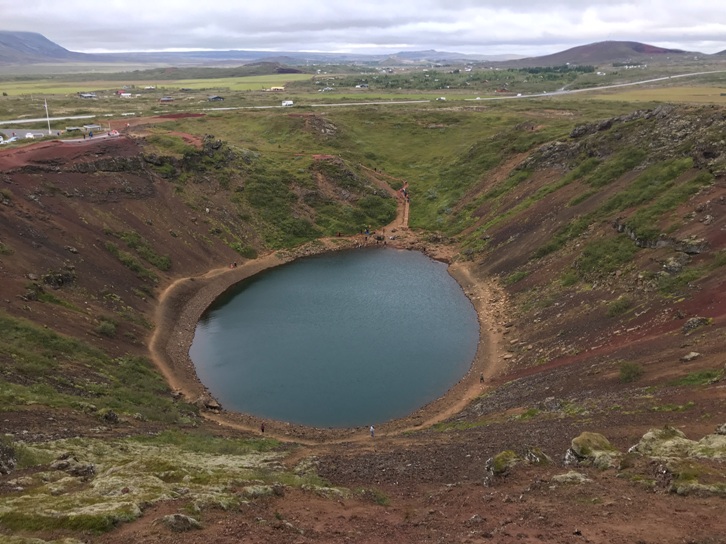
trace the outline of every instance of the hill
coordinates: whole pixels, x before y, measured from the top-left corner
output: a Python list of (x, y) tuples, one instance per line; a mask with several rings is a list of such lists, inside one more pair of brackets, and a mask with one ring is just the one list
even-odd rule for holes
[(39, 33), (29, 32), (0, 31), (0, 64), (40, 63), (51, 62), (60, 62), (93, 60), (94, 56), (72, 52), (49, 40)]
[(517, 60), (509, 63), (516, 66), (537, 67), (558, 66), (567, 64), (586, 65), (599, 65), (617, 63), (638, 63), (673, 57), (677, 58), (695, 54), (680, 50), (668, 49), (637, 42), (625, 41), (605, 41), (575, 47), (554, 54)]
[(610, 64), (616, 62), (644, 62), (650, 60), (685, 57), (694, 53), (628, 41), (609, 41), (583, 45), (550, 55), (522, 58), (512, 55), (465, 54), (432, 50), (420, 51), (403, 51), (390, 55), (231, 50), (225, 51), (154, 52), (87, 54), (72, 52), (36, 33), (0, 31), (0, 64), (79, 62), (158, 64), (180, 66), (225, 66), (260, 62), (281, 63), (289, 65), (305, 65), (311, 62), (348, 63), (380, 63), (384, 65), (441, 62), (499, 62), (506, 66), (523, 67), (539, 67), (558, 66), (567, 64), (588, 65)]
[[(0, 274), (0, 408), (0, 537), (13, 542), (232, 542), (487, 542), (720, 542), (726, 528), (722, 515), (726, 481), (726, 392), (723, 388), (726, 320), (726, 153), (721, 145), (726, 119), (722, 107), (661, 106), (634, 111), (627, 105), (554, 102), (530, 111), (516, 101), (494, 107), (331, 108), (328, 112), (242, 111), (228, 114), (134, 118), (120, 137), (72, 142), (45, 141), (0, 149)], [(187, 354), (196, 319), (213, 298), (246, 275), (311, 253), (366, 244), (359, 225), (389, 228), (391, 247), (421, 251), (446, 262), (481, 316), (481, 341), (474, 367), (447, 396), (404, 419), (380, 424), (374, 441), (364, 429), (311, 429), (270, 420), (263, 435), (258, 418), (225, 412), (196, 379)], [(410, 203), (393, 197), (407, 180)]]

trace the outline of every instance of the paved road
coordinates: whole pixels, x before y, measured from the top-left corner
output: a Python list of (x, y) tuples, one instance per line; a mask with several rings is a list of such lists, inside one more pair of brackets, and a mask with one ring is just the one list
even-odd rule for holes
[(551, 96), (560, 96), (570, 94), (605, 90), (624, 87), (641, 85), (674, 79), (722, 73), (726, 73), (726, 70), (716, 70), (712, 71), (707, 71), (667, 76), (640, 81), (617, 84), (606, 85), (594, 87), (570, 90), (562, 89), (547, 93), (527, 94), (523, 94), (515, 96), (510, 95), (508, 96), (477, 98), (473, 99), (464, 99), (468, 101), (484, 101), (531, 98), (539, 98)]

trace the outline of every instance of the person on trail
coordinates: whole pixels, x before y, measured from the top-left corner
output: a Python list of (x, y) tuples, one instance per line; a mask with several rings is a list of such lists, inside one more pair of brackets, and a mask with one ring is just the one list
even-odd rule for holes
[(480, 383), (484, 383), (484, 375), (482, 372), (480, 375)]
[(265, 425), (263, 421), (260, 426), (261, 433), (264, 434), (265, 430)]
[(371, 425), (370, 428), (370, 434), (371, 438), (374, 438), (375, 430), (373, 425)]

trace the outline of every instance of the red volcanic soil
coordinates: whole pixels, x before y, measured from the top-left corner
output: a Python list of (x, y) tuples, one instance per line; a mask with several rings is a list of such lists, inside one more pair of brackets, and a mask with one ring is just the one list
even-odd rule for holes
[[(458, 262), (452, 270), (479, 311), (485, 347), (475, 370), (451, 394), (435, 403), (435, 412), (384, 425), (373, 440), (364, 429), (292, 429), (281, 422), (270, 422), (266, 435), (281, 439), (291, 468), (304, 459), (311, 459), (319, 475), (334, 485), (354, 490), (349, 497), (328, 498), (307, 490), (288, 488), (230, 511), (207, 509), (196, 515), (203, 528), (176, 534), (157, 520), (167, 514), (190, 511), (183, 497), (150, 507), (138, 520), (120, 525), (104, 535), (84, 534), (81, 540), (96, 543), (370, 543), (588, 543), (712, 544), (726, 542), (725, 498), (707, 494), (677, 495), (669, 491), (662, 462), (643, 458), (618, 469), (575, 468), (591, 481), (580, 484), (557, 484), (551, 477), (571, 471), (562, 461), (572, 439), (584, 431), (601, 432), (623, 453), (651, 428), (672, 425), (696, 441), (726, 421), (726, 386), (723, 381), (692, 386), (675, 381), (690, 373), (725, 368), (726, 288), (720, 275), (694, 285), (688, 297), (652, 302), (641, 315), (632, 314), (619, 321), (607, 316), (600, 301), (626, 289), (615, 276), (604, 286), (572, 293), (567, 301), (532, 300), (530, 311), (510, 304), (518, 291), (496, 289), (486, 268), (498, 263)], [(176, 195), (170, 183), (158, 177), (138, 159), (143, 149), (141, 142), (125, 137), (74, 143), (47, 142), (0, 150), (0, 170), (7, 201), (0, 209), (1, 241), (14, 249), (13, 258), (0, 257), (0, 295), (5, 311), (95, 343), (111, 353), (134, 352), (154, 357), (146, 343), (131, 343), (127, 338), (149, 338), (148, 330), (125, 324), (114, 341), (94, 335), (92, 318), (109, 310), (109, 300), (89, 295), (101, 292), (121, 293), (130, 309), (150, 319), (163, 314), (164, 291), (180, 279), (194, 277), (194, 283), (231, 274), (226, 265), (239, 257), (221, 242), (210, 240), (208, 225)], [(161, 431), (162, 425), (130, 420), (101, 429), (95, 417), (36, 406), (25, 410), (0, 414), (1, 430), (33, 441), (72, 436), (122, 436)], [(169, 272), (160, 272), (156, 299), (130, 295), (140, 282), (101, 249), (111, 231), (131, 228), (164, 249), (174, 264)], [(65, 293), (81, 313), (23, 299), (29, 277), (72, 264), (79, 282)], [(507, 449), (523, 455), (529, 446), (539, 448), (553, 460), (541, 466), (521, 464), (495, 479), (487, 476), (486, 460)], [(398, 247), (426, 250), (432, 256), (449, 260), (457, 247), (420, 238), (406, 227), (403, 207), (395, 225)], [(249, 420), (211, 416), (200, 423), (205, 431), (226, 436), (258, 436)], [(645, 372), (639, 381), (623, 382), (618, 375), (622, 362), (639, 364)], [(526, 282), (555, 277), (561, 263), (546, 262)], [(172, 326), (189, 301), (181, 299), (158, 327)], [(724, 245), (722, 223), (706, 235), (714, 252)], [(209, 197), (210, 214), (224, 209), (228, 199), (222, 191)], [(690, 317), (710, 318), (709, 323), (693, 330), (683, 329)], [(0, 476), (0, 494), (13, 493), (12, 476)], [(55, 540), (74, 535), (40, 530), (41, 537)], [(724, 462), (712, 461), (713, 472), (724, 476)], [(718, 203), (724, 189), (716, 187), (709, 201)], [(691, 351), (701, 354), (689, 363), (681, 359)], [(368, 172), (381, 185), (387, 177)]]

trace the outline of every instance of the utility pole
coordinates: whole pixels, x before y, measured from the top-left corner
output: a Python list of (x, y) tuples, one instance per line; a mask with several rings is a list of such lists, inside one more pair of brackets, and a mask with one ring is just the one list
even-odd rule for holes
[(50, 124), (48, 109), (47, 103), (47, 99), (44, 99), (45, 110), (47, 119), (48, 127), (48, 135), (50, 135), (52, 134)]

